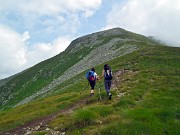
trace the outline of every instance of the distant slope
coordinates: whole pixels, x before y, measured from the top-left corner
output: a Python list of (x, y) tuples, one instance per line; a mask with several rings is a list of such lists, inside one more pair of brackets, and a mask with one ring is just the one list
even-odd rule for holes
[(28, 102), (36, 98), (42, 97), (45, 94), (53, 90), (60, 84), (93, 66), (95, 66), (118, 57), (131, 53), (138, 50), (146, 45), (152, 45), (159, 44), (154, 41), (144, 36), (130, 32), (120, 28), (112, 29), (95, 33), (78, 38), (72, 42), (66, 50), (58, 55), (53, 57), (38, 64), (28, 69), (21, 74), (18, 75), (6, 82), (6, 84), (0, 87), (0, 103), (1, 109), (9, 108), (23, 104)]
[(0, 81), (0, 87), (6, 84), (6, 82), (9, 82), (7, 81), (12, 80), (10, 79), (14, 77), (8, 77), (10, 78), (2, 79)]
[[(20, 72), (21, 72), (11, 76), (0, 80), (0, 87), (4, 85), (12, 79), (19, 75), (22, 74), (25, 70)], [(27, 70), (27, 69), (26, 69)]]

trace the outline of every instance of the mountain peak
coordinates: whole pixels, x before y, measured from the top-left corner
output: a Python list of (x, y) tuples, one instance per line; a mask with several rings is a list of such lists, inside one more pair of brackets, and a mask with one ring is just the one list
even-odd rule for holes
[(97, 32), (83, 36), (76, 39), (72, 41), (68, 48), (65, 50), (70, 50), (70, 49), (78, 47), (76, 46), (85, 45), (91, 45), (97, 42), (97, 44), (99, 43), (98, 40), (102, 40), (100, 39), (105, 38), (111, 36), (115, 36), (122, 35), (126, 33), (126, 30), (125, 30), (121, 28), (113, 28), (111, 29), (105, 30), (98, 32)]

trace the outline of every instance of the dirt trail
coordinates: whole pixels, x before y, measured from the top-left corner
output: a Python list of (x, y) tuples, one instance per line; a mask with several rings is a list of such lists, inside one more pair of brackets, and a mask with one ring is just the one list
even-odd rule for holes
[(82, 105), (86, 104), (87, 99), (83, 99), (81, 100), (67, 108), (53, 114), (51, 114), (42, 118), (33, 120), (33, 121), (27, 123), (12, 130), (8, 132), (4, 133), (0, 133), (0, 135), (21, 135), (28, 134), (27, 132), (31, 130), (36, 130), (34, 131), (42, 130), (47, 128), (47, 124), (55, 118), (60, 115), (63, 114), (71, 113), (74, 109), (80, 107)]

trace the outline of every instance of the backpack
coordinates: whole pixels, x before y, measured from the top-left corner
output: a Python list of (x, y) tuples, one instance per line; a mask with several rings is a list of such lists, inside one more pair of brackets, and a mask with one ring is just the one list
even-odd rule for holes
[(106, 67), (105, 72), (105, 76), (104, 74), (105, 80), (112, 80), (113, 76), (112, 78), (112, 74), (111, 67), (107, 66), (109, 67)]
[(86, 74), (86, 78), (90, 81), (95, 81), (96, 80), (95, 76), (94, 71), (88, 71)]

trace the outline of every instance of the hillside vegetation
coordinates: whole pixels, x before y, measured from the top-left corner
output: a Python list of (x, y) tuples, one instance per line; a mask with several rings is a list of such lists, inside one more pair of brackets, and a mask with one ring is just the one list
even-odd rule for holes
[(52, 91), (56, 87), (60, 84), (84, 71), (93, 66), (101, 64), (107, 61), (115, 58), (132, 52), (139, 49), (144, 42), (147, 44), (154, 44), (154, 42), (143, 36), (125, 30), (120, 28), (116, 28), (100, 32), (99, 32), (84, 36), (74, 40), (65, 51), (54, 57), (44, 61), (32, 67), (17, 75), (6, 79), (6, 82), (0, 81), (0, 84), (5, 84), (0, 87), (0, 109), (2, 110), (18, 106), (33, 100), (46, 94)]
[[(87, 82), (84, 77), (86, 71), (81, 64), (86, 62), (86, 58), (90, 59), (91, 50), (85, 49), (80, 44), (78, 47), (79, 39), (75, 40), (76, 44), (71, 45), (66, 51), (55, 57), (39, 64), (34, 69), (32, 68), (7, 83), (3, 88), (4, 89), (9, 86), (11, 81), (18, 81), (16, 88), (12, 89), (21, 94), (17, 96), (20, 99), (16, 103), (27, 97), (26, 92), (23, 91), (20, 84), (30, 82), (26, 86), (29, 96), (41, 89), (46, 84), (52, 82), (54, 78), (58, 78), (67, 71), (71, 74), (73, 73), (70, 67), (78, 67), (80, 71), (61, 82), (54, 80), (58, 84), (53, 86), (53, 88), (40, 96), (32, 98), (31, 102), (12, 108), (7, 106), (15, 105), (15, 99), (10, 100), (4, 105), (6, 109), (0, 111), (0, 133), (3, 134), (7, 133), (14, 134), (23, 134), (27, 133), (35, 135), (52, 134), (84, 134), (91, 135), (95, 134), (100, 135), (108, 135), (112, 134), (116, 135), (133, 134), (171, 134), (176, 135), (180, 134), (180, 98), (179, 100), (180, 94), (180, 48), (163, 46), (147, 39), (143, 36), (127, 32), (127, 34), (123, 41), (116, 38), (115, 40), (109, 35), (111, 39), (105, 38), (102, 43), (90, 49), (102, 49), (103, 45), (111, 46), (108, 41), (115, 42), (116, 46), (112, 45), (112, 51), (109, 57), (95, 66), (96, 71), (100, 76), (104, 64), (108, 63), (113, 70), (113, 75), (112, 100), (109, 100), (106, 95), (103, 84), (103, 80), (98, 81), (95, 88), (95, 96), (91, 98), (89, 96), (89, 86), (86, 90)], [(99, 55), (98, 58), (93, 59), (99, 62), (101, 57)], [(102, 100), (101, 102), (99, 99), (99, 89)], [(34, 79), (30, 77), (35, 75), (38, 77)], [(86, 69), (92, 66), (91, 64), (85, 67)], [(28, 75), (30, 79), (24, 77)], [(68, 64), (71, 65), (67, 70)], [(64, 61), (59, 63), (59, 60)], [(14, 87), (11, 82), (11, 87)], [(66, 58), (66, 59), (59, 58), (61, 57)], [(126, 50), (132, 50), (127, 52)], [(53, 68), (55, 70), (49, 70)]]

